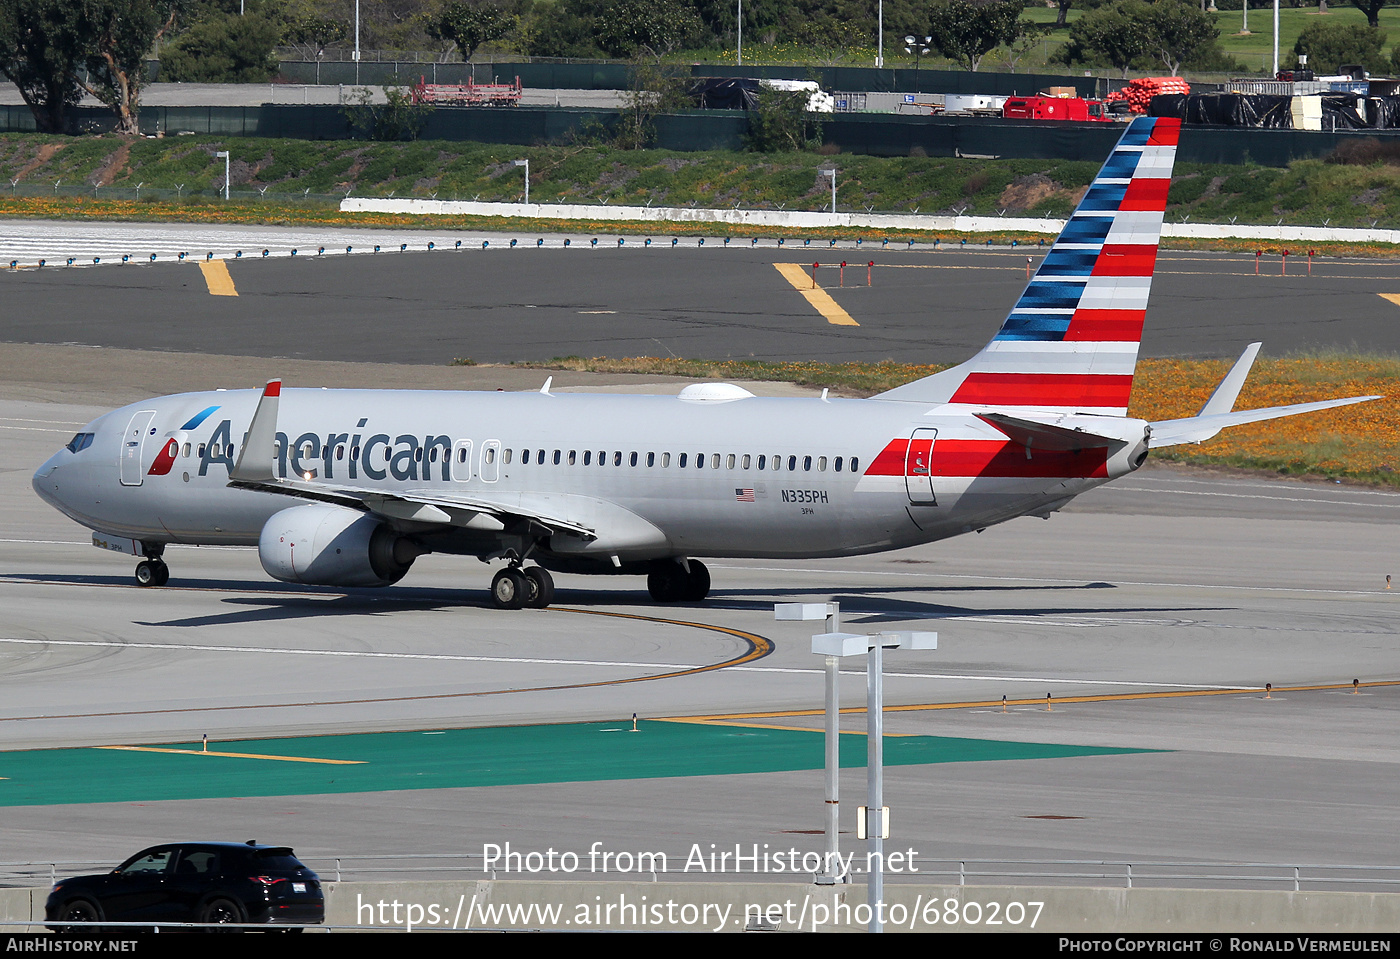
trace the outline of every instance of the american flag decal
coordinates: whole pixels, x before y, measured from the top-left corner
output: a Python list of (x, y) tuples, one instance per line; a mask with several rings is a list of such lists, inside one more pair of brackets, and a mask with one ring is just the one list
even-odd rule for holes
[(740, 502), (755, 502), (755, 494), (753, 488), (735, 488), (736, 500)]

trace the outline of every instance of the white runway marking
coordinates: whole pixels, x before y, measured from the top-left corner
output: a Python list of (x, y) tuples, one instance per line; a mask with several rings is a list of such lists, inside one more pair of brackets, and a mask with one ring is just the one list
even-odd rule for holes
[[(673, 669), (699, 668), (699, 664), (551, 659), (520, 657), (495, 657), (454, 654), (426, 654), (361, 651), (154, 643), (142, 642), (54, 640), (31, 638), (0, 637), (0, 644), (97, 648), (244, 653), (408, 660), (453, 661), (506, 664), (585, 666), (614, 668)], [(912, 673), (886, 671), (887, 678), (1121, 686), (1180, 689), (1215, 689), (1256, 688), (1227, 685), (1165, 683), (1092, 679)], [(748, 672), (821, 675), (823, 669), (750, 666), (727, 667)], [(864, 676), (864, 671), (844, 671), (850, 676)]]
[[(926, 580), (941, 579), (971, 580), (981, 582), (1017, 582), (1061, 586), (1084, 586), (1083, 580), (1072, 580), (1025, 577), (955, 574), (940, 572), (921, 573), (884, 570), (855, 570), (818, 567), (799, 568), (743, 566), (729, 566), (710, 564), (712, 569), (743, 571), (770, 571), (811, 575), (818, 572), (850, 576), (918, 577)], [(1122, 581), (1117, 579), (1109, 584), (1119, 586), (1257, 591), (1338, 595), (1347, 596), (1385, 594), (1384, 588), (1345, 590), (1248, 585)]]
[(1157, 493), (1161, 494), (1223, 497), (1249, 499), (1258, 499), (1281, 502), (1316, 503), (1343, 506), (1363, 506), (1369, 508), (1379, 505), (1384, 508), (1400, 508), (1400, 495), (1394, 494), (1363, 491), (1356, 491), (1359, 495), (1387, 496), (1396, 502), (1384, 503), (1363, 503), (1319, 497), (1305, 497), (1217, 492), (1211, 491), (1105, 485), (1102, 489), (1123, 492)]

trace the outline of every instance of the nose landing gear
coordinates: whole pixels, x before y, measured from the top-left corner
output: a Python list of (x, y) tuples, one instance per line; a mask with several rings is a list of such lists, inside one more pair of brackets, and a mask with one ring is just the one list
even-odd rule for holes
[(144, 587), (158, 587), (166, 585), (169, 579), (169, 568), (159, 557), (154, 559), (143, 561), (136, 566), (135, 577), (138, 585)]
[(162, 559), (164, 543), (155, 544), (143, 542), (142, 546), (146, 559), (138, 564), (135, 570), (135, 578), (138, 585), (142, 587), (161, 587), (167, 584), (169, 577), (169, 570), (167, 564)]

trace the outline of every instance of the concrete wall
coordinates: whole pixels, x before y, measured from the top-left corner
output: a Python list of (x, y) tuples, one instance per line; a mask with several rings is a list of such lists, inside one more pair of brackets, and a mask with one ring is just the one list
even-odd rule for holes
[[(695, 930), (738, 932), (759, 925), (781, 931), (862, 931), (867, 921), (866, 888), (860, 885), (832, 886), (780, 882), (576, 881), (482, 880), (327, 884), (327, 925), (362, 929), (549, 928), (576, 930)], [(1212, 933), (1393, 934), (1400, 930), (1400, 894), (1322, 892), (931, 885), (903, 883), (886, 885), (887, 931), (1034, 932), (1065, 934)], [(40, 919), (48, 888), (0, 890), (0, 911), (6, 919)]]
[[(341, 211), (467, 215), (601, 221), (630, 221), (673, 223), (714, 223), (772, 229), (819, 228), (911, 230), (980, 233), (1036, 233), (1054, 237), (1062, 230), (1065, 221), (1056, 219), (977, 216), (938, 216), (906, 214), (832, 213), (759, 210), (638, 207), (572, 204), (523, 204), (401, 199), (348, 198), (341, 202)], [(1199, 224), (1163, 224), (1162, 235), (1167, 237), (1236, 238), (1299, 243), (1330, 241), (1400, 243), (1400, 230)]]

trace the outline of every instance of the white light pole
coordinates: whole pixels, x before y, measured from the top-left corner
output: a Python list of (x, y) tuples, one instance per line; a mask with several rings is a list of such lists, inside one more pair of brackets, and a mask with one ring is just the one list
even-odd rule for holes
[(1279, 66), (1278, 56), (1279, 50), (1279, 0), (1274, 0), (1273, 19), (1273, 41), (1272, 45), (1273, 59), (1273, 77), (1277, 77)]
[(878, 69), (884, 66), (883, 52), (883, 0), (879, 0), (878, 11), (878, 20), (877, 55), (875, 65)]
[(831, 213), (836, 214), (837, 184), (837, 168), (833, 166), (829, 168), (820, 168), (818, 172), (828, 176), (830, 181), (831, 197)]
[[(839, 851), (839, 772), (840, 766), (839, 731), (839, 656), (828, 654), (824, 656), (825, 688), (825, 812), (826, 848), (822, 872), (817, 878), (817, 884), (827, 885), (850, 882), (850, 877), (841, 867)], [(840, 617), (839, 602), (805, 604), (797, 603), (775, 604), (775, 621), (824, 620), (828, 634), (840, 632)]]
[(361, 57), (360, 50), (360, 13), (359, 0), (355, 1), (355, 12), (354, 29), (355, 41), (353, 55), (353, 59), (356, 65), (356, 85), (360, 82), (359, 62)]
[(527, 207), (529, 204), (529, 187), (530, 183), (529, 176), (529, 160), (528, 159), (520, 159), (513, 161), (513, 165), (519, 167), (523, 167), (525, 176), (524, 203)]
[(216, 158), (223, 158), (225, 161), (225, 173), (223, 195), (224, 200), (229, 200), (230, 162), (230, 155), (229, 151), (220, 151), (215, 154)]
[(742, 65), (742, 0), (737, 0), (738, 4), (737, 25), (738, 40), (737, 47), (737, 65)]
[(884, 649), (937, 650), (937, 632), (897, 631), (867, 635), (836, 632), (812, 636), (812, 653), (836, 656), (867, 654), (867, 731), (868, 743), (867, 776), (868, 796), (863, 819), (858, 819), (858, 836), (863, 832), (867, 841), (868, 902), (870, 911), (869, 932), (883, 932), (883, 839), (887, 838), (889, 822), (888, 812), (883, 803), (883, 688), (882, 677)]

